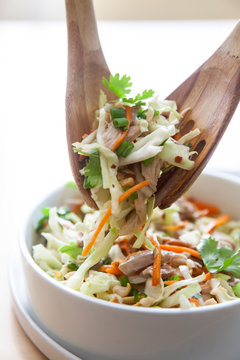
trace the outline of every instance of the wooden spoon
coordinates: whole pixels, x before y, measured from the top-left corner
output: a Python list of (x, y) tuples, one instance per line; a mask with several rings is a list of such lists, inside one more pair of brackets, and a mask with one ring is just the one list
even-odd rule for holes
[(167, 98), (176, 101), (180, 113), (185, 107), (191, 107), (191, 112), (187, 113), (180, 125), (180, 134), (183, 135), (191, 129), (198, 127), (201, 131), (200, 135), (191, 141), (192, 145), (191, 150), (197, 151), (199, 155), (194, 155), (195, 164), (192, 170), (188, 171), (174, 167), (160, 177), (156, 195), (156, 204), (162, 208), (167, 208), (183, 194), (192, 184), (200, 174), (208, 162), (226, 129), (239, 102), (240, 94), (240, 21), (230, 35), (215, 53), (186, 80), (174, 91)]
[[(66, 0), (67, 30), (68, 28), (68, 68), (66, 98), (66, 128), (68, 149), (71, 167), (76, 184), (86, 202), (93, 208), (97, 208), (96, 203), (91, 199), (90, 191), (83, 188), (83, 176), (78, 171), (85, 166), (85, 161), (80, 161), (79, 154), (74, 153), (72, 149), (72, 142), (81, 141), (84, 134), (89, 134), (92, 129), (92, 123), (95, 116), (95, 112), (99, 107), (99, 99), (100, 89), (103, 89), (102, 80), (102, 76), (109, 78), (110, 73), (103, 54), (99, 40), (93, 7), (92, 0)], [(104, 91), (107, 95), (108, 99), (113, 99), (115, 96), (104, 88)]]
[[(163, 174), (159, 181), (156, 196), (156, 204), (163, 208), (170, 206), (175, 200), (183, 194), (199, 175), (207, 163), (223, 134), (238, 104), (240, 95), (240, 22), (224, 43), (208, 60), (171, 94), (168, 98), (176, 101), (180, 111), (187, 107), (191, 107), (192, 111), (186, 115), (181, 123), (180, 134), (182, 135), (193, 128), (198, 127), (202, 133), (196, 138), (192, 140), (192, 150), (198, 151), (194, 168), (190, 171), (174, 168)], [(103, 55), (98, 36), (95, 17), (91, 0), (66, 0), (66, 5), (68, 36), (68, 75), (66, 99), (66, 122), (68, 148), (71, 166), (76, 183), (85, 201), (92, 207), (96, 208), (96, 203), (92, 200), (89, 190), (83, 189), (83, 177), (79, 172), (85, 165), (85, 161), (80, 161), (79, 155), (72, 151), (72, 142), (81, 141), (83, 135), (91, 131), (95, 111), (99, 108), (98, 103), (100, 89), (102, 89), (102, 76), (108, 78), (110, 73)], [(109, 100), (114, 98), (113, 94), (109, 92), (107, 96)]]

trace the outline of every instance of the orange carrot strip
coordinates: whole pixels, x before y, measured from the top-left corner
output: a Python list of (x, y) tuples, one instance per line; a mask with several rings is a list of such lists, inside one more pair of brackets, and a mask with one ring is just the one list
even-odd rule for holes
[(206, 227), (206, 232), (208, 233), (212, 233), (213, 230), (218, 227), (225, 224), (226, 223), (231, 220), (231, 219), (230, 215), (226, 214), (224, 214), (220, 216), (209, 223)]
[(204, 282), (211, 279), (211, 274), (209, 271), (208, 274), (207, 272), (204, 280), (203, 279)]
[(189, 221), (185, 220), (180, 223), (181, 224), (175, 225), (170, 225), (164, 226), (164, 228), (165, 230), (176, 231), (185, 227), (188, 222)]
[(218, 207), (211, 204), (200, 202), (190, 198), (190, 199), (187, 200), (196, 206), (198, 210), (208, 210), (209, 214), (213, 215), (217, 215), (221, 212), (220, 211)]
[(125, 251), (127, 257), (130, 253), (130, 251), (129, 242), (127, 238), (126, 238), (120, 242), (119, 245), (120, 249), (123, 251)]
[(118, 267), (121, 263), (125, 262), (125, 260), (120, 258), (115, 260), (110, 264), (113, 266)]
[(97, 237), (101, 231), (108, 219), (111, 215), (112, 211), (112, 206), (110, 206), (104, 215), (99, 224), (91, 240), (82, 251), (82, 255), (85, 256), (88, 254), (91, 249), (97, 238)]
[(118, 275), (123, 274), (121, 270), (116, 266), (110, 265), (105, 265), (101, 266), (98, 270), (99, 271), (108, 273), (114, 275)]
[(81, 207), (82, 205), (83, 204), (78, 204), (74, 206), (72, 210), (73, 213), (77, 213)]
[(117, 149), (124, 139), (128, 131), (130, 124), (132, 113), (132, 107), (126, 106), (126, 117), (128, 121), (128, 129), (124, 131), (120, 137), (116, 140), (112, 148), (112, 151), (115, 151)]
[(149, 185), (150, 181), (151, 180), (145, 180), (140, 183), (136, 185), (135, 185), (126, 191), (120, 196), (118, 202), (119, 200), (119, 203), (123, 202), (126, 199), (132, 194), (137, 191), (146, 186)]
[(150, 240), (157, 250), (157, 253), (154, 259), (153, 270), (152, 282), (152, 286), (156, 286), (160, 284), (161, 280), (161, 248), (159, 243), (157, 239), (153, 236), (151, 236)]
[(49, 222), (48, 221), (47, 219), (44, 223), (44, 227), (47, 227)]
[(192, 297), (192, 298), (189, 299), (190, 302), (193, 303), (198, 307), (199, 307), (199, 303), (198, 299)]
[[(99, 224), (91, 240), (86, 246), (82, 252), (82, 255), (85, 256), (88, 254), (96, 240), (100, 232), (110, 216), (111, 216), (112, 210), (112, 206), (110, 206), (107, 211), (104, 215)], [(133, 193), (148, 185), (150, 182), (150, 180), (146, 180), (132, 187), (125, 192), (119, 197), (118, 202), (121, 203)]]
[(166, 280), (165, 282), (164, 280), (164, 285), (168, 285), (168, 286), (173, 284), (179, 281), (177, 280)]
[(160, 245), (160, 246), (162, 250), (171, 251), (178, 253), (186, 252), (191, 254), (193, 256), (199, 259), (202, 259), (198, 252), (190, 248), (180, 246), (168, 245)]

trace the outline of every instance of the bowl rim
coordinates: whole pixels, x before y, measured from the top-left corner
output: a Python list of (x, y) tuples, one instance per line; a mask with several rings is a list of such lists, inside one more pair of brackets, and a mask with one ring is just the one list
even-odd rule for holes
[[(235, 300), (219, 304), (216, 306), (206, 306), (189, 309), (180, 309), (156, 308), (152, 308), (133, 306), (122, 304), (118, 304), (95, 298), (81, 293), (76, 290), (70, 288), (55, 280), (48, 275), (37, 265), (28, 249), (25, 236), (28, 225), (31, 221), (32, 215), (44, 200), (53, 195), (59, 193), (66, 186), (63, 184), (41, 197), (41, 200), (35, 203), (27, 213), (21, 223), (19, 234), (18, 245), (21, 254), (23, 258), (35, 273), (45, 281), (62, 293), (66, 293), (76, 299), (93, 304), (101, 308), (109, 308), (121, 311), (128, 311), (136, 313), (146, 313), (154, 315), (158, 314), (158, 316), (177, 316), (175, 315), (193, 316), (192, 314), (204, 313), (209, 311), (214, 312), (222, 311), (231, 307), (240, 306), (240, 299)], [(218, 179), (222, 179), (240, 186), (240, 179), (235, 175), (218, 171), (204, 171), (201, 176)]]

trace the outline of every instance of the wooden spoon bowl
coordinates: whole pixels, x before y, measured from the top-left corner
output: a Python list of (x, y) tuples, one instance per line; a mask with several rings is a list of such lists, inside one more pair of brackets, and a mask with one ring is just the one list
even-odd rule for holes
[[(173, 92), (169, 95), (167, 99), (176, 100), (179, 111), (191, 106), (191, 112), (187, 113), (181, 123), (180, 131), (181, 135), (194, 128), (198, 127), (202, 131), (200, 135), (191, 141), (193, 150), (198, 151), (198, 156), (194, 155), (195, 165), (193, 169), (188, 171), (174, 167), (162, 175), (159, 181), (156, 196), (156, 204), (162, 208), (168, 207), (188, 189), (206, 165), (222, 136), (238, 104), (240, 95), (240, 22), (218, 50), (197, 70)], [(79, 189), (85, 201), (93, 208), (97, 208), (95, 203), (91, 197), (90, 191), (83, 188), (83, 177), (79, 172), (85, 165), (85, 161), (80, 161), (80, 156), (72, 151), (72, 142), (81, 141), (83, 135), (91, 131), (95, 112), (98, 108), (100, 89), (103, 89), (102, 76), (109, 78), (110, 72), (103, 55), (99, 40), (93, 8), (91, 0), (66, 0), (66, 5), (68, 36), (68, 75), (66, 97), (66, 125), (69, 156), (74, 178)], [(114, 95), (104, 88), (104, 92), (107, 94), (108, 100), (114, 99)]]
[(168, 99), (175, 100), (178, 106), (180, 112), (185, 108), (190, 107), (191, 109), (185, 116), (180, 125), (180, 134), (183, 135), (192, 129), (198, 127), (201, 131), (200, 135), (191, 141), (192, 145), (191, 150), (197, 151), (198, 155), (191, 156), (195, 161), (195, 166), (189, 171), (174, 167), (160, 177), (156, 197), (156, 204), (163, 208), (167, 208), (189, 188), (203, 170), (213, 153), (228, 125), (239, 102), (240, 94), (240, 21), (230, 35), (215, 53), (198, 69), (174, 91), (168, 97)]

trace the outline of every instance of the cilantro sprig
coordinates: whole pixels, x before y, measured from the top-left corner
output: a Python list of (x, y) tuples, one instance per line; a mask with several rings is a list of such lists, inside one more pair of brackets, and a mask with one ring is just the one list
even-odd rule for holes
[(98, 185), (98, 186), (102, 187), (103, 182), (101, 168), (99, 151), (95, 149), (89, 154), (88, 153), (89, 158), (87, 166), (84, 169), (84, 188), (87, 189), (93, 188)]
[(127, 93), (128, 95), (131, 91), (132, 82), (129, 81), (131, 80), (130, 76), (124, 75), (121, 78), (118, 72), (116, 75), (110, 75), (109, 80), (103, 77), (102, 81), (103, 85), (104, 85), (120, 99), (122, 99), (123, 103), (131, 105), (135, 105), (139, 106), (141, 105), (145, 105), (145, 102), (141, 101), (152, 97), (154, 95), (154, 91), (152, 89), (148, 90), (144, 90), (141, 94), (139, 93), (133, 98), (134, 97), (128, 98), (127, 97)]
[(226, 247), (217, 248), (218, 242), (212, 237), (203, 240), (201, 244), (199, 245), (198, 250), (202, 258), (205, 265), (209, 272), (214, 273), (220, 272), (224, 270), (232, 274), (236, 277), (240, 278), (240, 249), (236, 252)]
[(102, 82), (107, 88), (120, 98), (122, 98), (126, 96), (126, 94), (129, 94), (131, 90), (130, 89), (131, 85), (132, 87), (132, 83), (130, 81), (130, 76), (124, 75), (121, 79), (120, 76), (118, 73), (115, 75), (110, 75), (109, 80), (109, 82), (107, 79), (103, 77)]

